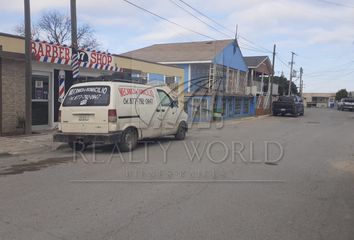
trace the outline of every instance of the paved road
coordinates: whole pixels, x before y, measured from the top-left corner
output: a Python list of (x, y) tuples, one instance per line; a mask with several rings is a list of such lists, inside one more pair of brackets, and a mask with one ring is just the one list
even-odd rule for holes
[[(305, 117), (269, 117), (252, 120), (227, 122), (222, 129), (193, 129), (185, 142), (179, 142), (162, 139), (158, 142), (141, 143), (139, 147), (131, 156), (112, 151), (113, 146), (98, 148), (94, 159), (90, 151), (74, 159), (69, 150), (65, 149), (52, 153), (1, 160), (6, 163), (13, 162), (13, 166), (1, 166), (0, 171), (0, 239), (71, 239), (257, 239), (337, 239), (354, 239), (354, 113), (323, 109), (306, 110)], [(268, 141), (269, 160), (265, 159), (265, 146)], [(200, 156), (192, 157), (194, 147)], [(284, 155), (281, 160), (275, 161), (281, 154), (281, 147)]]

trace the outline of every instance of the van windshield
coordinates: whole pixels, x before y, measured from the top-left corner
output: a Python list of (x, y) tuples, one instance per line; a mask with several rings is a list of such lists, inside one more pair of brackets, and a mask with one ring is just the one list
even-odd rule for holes
[(81, 87), (75, 87), (71, 88), (67, 94), (63, 103), (63, 106), (105, 106), (109, 105), (110, 99), (110, 87), (108, 86), (83, 86)]

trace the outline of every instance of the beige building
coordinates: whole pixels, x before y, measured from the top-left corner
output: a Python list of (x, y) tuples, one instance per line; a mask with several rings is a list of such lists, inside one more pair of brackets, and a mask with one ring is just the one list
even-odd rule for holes
[[(72, 50), (68, 46), (64, 46), (38, 41), (32, 41), (32, 48), (33, 57), (32, 66), (32, 99), (31, 103), (32, 109), (32, 130), (54, 128), (58, 119), (58, 111), (60, 104), (60, 99), (70, 87), (73, 83), (95, 80), (115, 80), (120, 79), (142, 83), (165, 84), (175, 89), (179, 100), (183, 101), (184, 96), (183, 93), (184, 71), (182, 68), (164, 65), (142, 60), (135, 59), (87, 49), (79, 49), (80, 69), (80, 76), (76, 79), (73, 78), (71, 64)], [(18, 133), (22, 133), (25, 122), (25, 89), (24, 38), (17, 36), (8, 34), (0, 33), (0, 135)], [(64, 93), (59, 90), (64, 89)]]
[(311, 107), (324, 108), (333, 107), (335, 100), (335, 93), (304, 93), (303, 96), (305, 107)]

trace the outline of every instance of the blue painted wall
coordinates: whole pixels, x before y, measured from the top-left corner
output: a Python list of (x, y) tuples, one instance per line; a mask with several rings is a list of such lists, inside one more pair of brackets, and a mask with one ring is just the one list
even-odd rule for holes
[(189, 64), (179, 64), (176, 66), (183, 68), (184, 72), (184, 82), (183, 84), (184, 92), (188, 92), (189, 80), (190, 80), (189, 77)]
[(248, 68), (244, 60), (241, 52), (239, 48), (240, 47), (234, 46), (234, 41), (227, 46), (219, 53), (216, 56), (213, 60), (213, 64), (214, 63), (234, 68), (234, 69), (238, 69), (242, 71), (247, 72)]

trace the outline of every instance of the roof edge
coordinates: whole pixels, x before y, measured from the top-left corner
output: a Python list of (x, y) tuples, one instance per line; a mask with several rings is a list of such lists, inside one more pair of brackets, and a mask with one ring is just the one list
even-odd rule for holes
[(18, 35), (11, 34), (2, 32), (0, 32), (0, 36), (9, 37), (21, 39), (25, 39), (25, 37)]

